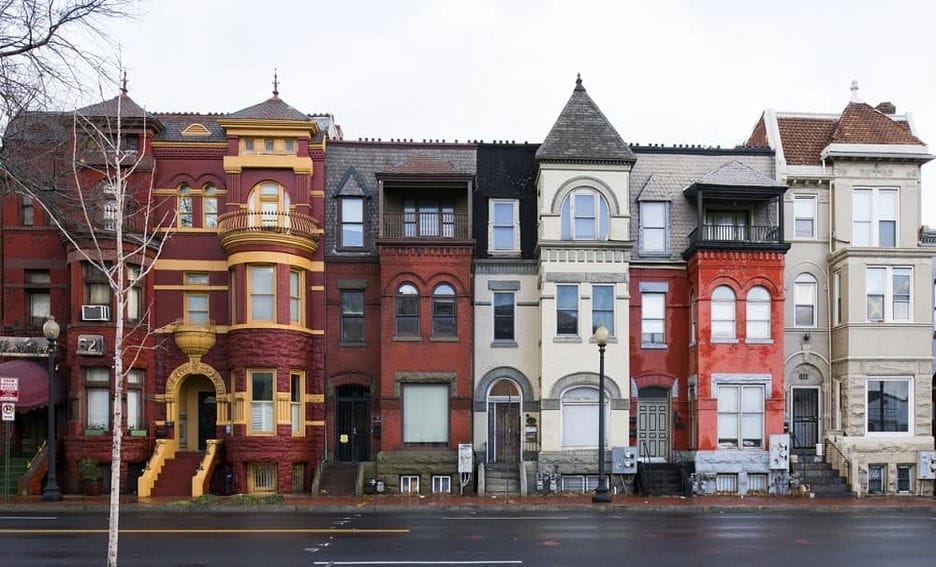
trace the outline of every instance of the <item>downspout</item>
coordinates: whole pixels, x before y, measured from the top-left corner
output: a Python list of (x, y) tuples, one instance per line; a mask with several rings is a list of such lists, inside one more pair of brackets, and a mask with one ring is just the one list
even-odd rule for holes
[[(833, 313), (837, 306), (833, 304), (834, 299), (835, 275), (834, 271), (830, 271), (827, 261), (827, 294), (828, 298), (827, 311), (828, 321), (827, 346), (830, 386), (833, 390), (831, 396), (833, 401), (831, 409), (830, 423), (835, 430), (841, 429), (841, 417), (838, 409), (841, 405), (841, 388), (833, 376), (832, 364), (834, 359), (832, 349), (832, 337)], [(834, 178), (830, 178), (828, 182), (829, 192), (828, 222), (829, 238), (829, 256), (834, 252), (834, 246), (835, 232), (833, 224), (834, 218)], [(826, 162), (823, 157), (822, 162), (822, 175), (826, 175)], [(842, 294), (841, 284), (837, 293)]]

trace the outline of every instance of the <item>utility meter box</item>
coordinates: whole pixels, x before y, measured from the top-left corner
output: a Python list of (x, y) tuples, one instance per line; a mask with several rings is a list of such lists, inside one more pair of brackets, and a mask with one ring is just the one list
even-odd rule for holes
[(612, 474), (637, 474), (637, 450), (633, 447), (612, 447)]
[(936, 480), (936, 452), (932, 451), (920, 451), (918, 454), (918, 464), (917, 469), (918, 473), (917, 478), (920, 480)]
[(771, 434), (769, 442), (769, 468), (772, 470), (789, 470), (790, 466), (790, 438), (789, 434)]

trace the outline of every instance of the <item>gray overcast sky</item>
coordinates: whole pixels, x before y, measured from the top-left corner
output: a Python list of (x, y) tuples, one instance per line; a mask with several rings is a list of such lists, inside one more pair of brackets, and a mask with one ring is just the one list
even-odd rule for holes
[[(912, 116), (920, 136), (936, 152), (936, 33), (936, 1), (708, 1), (360, 0), (329, 1), (155, 0), (144, 2), (139, 21), (119, 23), (112, 31), (128, 71), (130, 95), (150, 111), (233, 112), (270, 97), (274, 68), (278, 68), (280, 97), (304, 113), (333, 113), (348, 138), (542, 141), (570, 94), (579, 71), (587, 90), (626, 141), (638, 143), (691, 144), (732, 146), (745, 140), (765, 107), (784, 111), (839, 112), (848, 104), (850, 81), (858, 80), (861, 99), (873, 105), (887, 99)], [(936, 165), (924, 167), (924, 222), (936, 227)]]

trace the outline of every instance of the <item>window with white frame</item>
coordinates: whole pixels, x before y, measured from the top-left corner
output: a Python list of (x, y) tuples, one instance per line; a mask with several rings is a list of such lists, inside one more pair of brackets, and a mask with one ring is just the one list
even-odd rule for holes
[(433, 290), (432, 305), (432, 336), (457, 336), (457, 316), (455, 290), (450, 284), (440, 284)]
[(339, 201), (339, 241), (338, 246), (341, 248), (360, 248), (364, 246), (364, 199), (359, 197), (342, 197)]
[(665, 328), (665, 300), (666, 294), (662, 292), (645, 292), (641, 294), (641, 341), (642, 345), (666, 345)]
[(35, 270), (27, 269), (24, 273), (24, 279), (27, 287), (28, 313), (33, 326), (41, 326), (44, 322), (47, 316), (51, 311), (51, 301), (50, 297), (51, 275), (49, 270)]
[(451, 477), (447, 475), (432, 475), (432, 493), (451, 493)]
[(574, 190), (565, 198), (561, 206), (560, 214), (561, 220), (561, 240), (607, 240), (610, 216), (608, 204), (601, 193), (592, 188), (582, 187)]
[(807, 239), (816, 238), (817, 201), (817, 197), (813, 195), (808, 196), (802, 195), (798, 195), (794, 197), (794, 237)]
[(141, 271), (139, 266), (129, 265), (126, 268), (126, 274), (128, 287), (126, 299), (126, 315), (128, 320), (133, 321), (137, 321), (141, 319), (144, 313), (143, 302), (143, 281), (141, 275)]
[(187, 184), (183, 184), (179, 186), (178, 206), (178, 226), (184, 228), (189, 228), (193, 227), (193, 200), (191, 187)]
[(111, 305), (111, 295), (112, 289), (109, 282), (108, 276), (94, 265), (85, 261), (82, 265), (83, 269), (84, 283), (84, 296), (85, 304), (100, 305)]
[(251, 393), (251, 420), (250, 427), (251, 433), (269, 434), (275, 432), (274, 413), (274, 406), (275, 376), (272, 370), (249, 370)]
[[(209, 295), (206, 289), (200, 289), (197, 291), (185, 291), (185, 319), (188, 324), (197, 325), (206, 325), (209, 320)], [(206, 272), (185, 272), (183, 281), (186, 287), (196, 288), (207, 287), (209, 284), (209, 274)]]
[(866, 418), (867, 430), (868, 434), (876, 434), (911, 433), (912, 403), (912, 379), (908, 377), (869, 377), (867, 381)]
[(748, 291), (746, 303), (747, 310), (746, 317), (746, 335), (748, 340), (767, 340), (771, 339), (771, 300), (770, 295), (766, 288), (759, 286), (755, 286)]
[(420, 479), (419, 475), (400, 475), (400, 494), (418, 494), (420, 491)]
[(493, 297), (493, 309), (494, 341), (515, 341), (515, 292), (494, 292)]
[(853, 224), (852, 245), (857, 246), (865, 246), (896, 247), (897, 240), (898, 191), (894, 188), (852, 188), (852, 212)]
[(302, 324), (302, 273), (298, 270), (290, 270), (289, 279), (290, 290), (289, 288), (290, 298), (289, 302), (290, 308), (290, 322), (294, 324)]
[(250, 266), (250, 311), (252, 320), (275, 321), (275, 275), (274, 266)]
[(615, 336), (614, 315), (614, 285), (592, 285), (592, 335), (602, 323), (608, 331), (610, 336)]
[(515, 253), (520, 251), (519, 216), (519, 204), (518, 200), (493, 199), (489, 201), (489, 221), (488, 248), (490, 253)]
[(899, 494), (912, 494), (912, 474), (913, 465), (909, 464), (897, 464), (897, 481), (896, 492)]
[(110, 431), (110, 371), (108, 367), (87, 367), (83, 369), (86, 398), (86, 429)]
[(558, 335), (578, 335), (578, 287), (575, 285), (563, 285), (561, 284), (556, 286), (556, 305), (557, 327), (556, 331)]
[(808, 273), (802, 273), (796, 276), (794, 283), (794, 327), (815, 327), (817, 324), (817, 282), (815, 277)]
[(744, 385), (720, 384), (717, 388), (717, 423), (718, 443), (719, 447), (736, 448), (762, 448), (764, 435), (764, 385)]
[(293, 435), (299, 435), (303, 434), (304, 417), (302, 410), (303, 387), (304, 379), (303, 381), (304, 374), (299, 371), (292, 371), (290, 374), (290, 415), (291, 431)]
[(736, 297), (734, 292), (730, 287), (722, 285), (717, 287), (712, 293), (711, 306), (711, 332), (713, 341), (719, 341), (732, 340), (736, 339)]
[(209, 183), (203, 187), (203, 226), (206, 228), (216, 228), (218, 221), (218, 204), (217, 189), (213, 184)]
[(690, 292), (690, 344), (695, 344), (697, 340), (697, 303), (695, 291)]
[(445, 383), (436, 383), (424, 384), (409, 383), (402, 384), (403, 410), (403, 443), (447, 443), (449, 436), (449, 399), (450, 385)]
[[(599, 390), (592, 386), (578, 386), (565, 391), (561, 397), (562, 446), (567, 448), (582, 447), (597, 447), (598, 406)], [(606, 395), (604, 411), (606, 424), (610, 424), (608, 400)]]
[(137, 369), (132, 369), (128, 371), (126, 378), (127, 400), (126, 404), (127, 426), (129, 430), (140, 430), (145, 429), (145, 421), (143, 415), (143, 383), (145, 374), (143, 370)]
[(646, 255), (666, 255), (669, 249), (668, 232), (668, 202), (655, 202), (645, 201), (639, 203), (640, 225), (640, 253)]
[(420, 315), (418, 290), (413, 284), (407, 283), (403, 283), (397, 289), (395, 300), (395, 335), (400, 337), (404, 336), (413, 337), (419, 336), (419, 321)]
[(866, 268), (866, 299), (867, 321), (872, 322), (905, 321), (911, 321), (912, 279), (912, 269), (908, 267), (900, 267), (881, 266)]

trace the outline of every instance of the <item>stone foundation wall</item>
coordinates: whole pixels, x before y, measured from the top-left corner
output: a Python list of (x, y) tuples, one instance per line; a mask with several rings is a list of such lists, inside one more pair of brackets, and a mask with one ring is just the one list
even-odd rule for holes
[[(847, 478), (850, 489), (861, 496), (868, 495), (868, 465), (873, 464), (885, 464), (885, 495), (897, 495), (897, 465), (912, 465), (911, 474), (911, 494), (933, 495), (933, 481), (916, 479), (918, 472), (916, 468), (919, 451), (932, 451), (934, 446), (934, 436), (924, 436), (883, 438), (867, 437), (841, 437), (830, 439), (851, 463)], [(837, 468), (844, 474), (844, 463)]]
[[(420, 450), (382, 451), (377, 454), (377, 479), (383, 481), (385, 486), (385, 492), (389, 494), (400, 494), (400, 475), (417, 475), (421, 478), (419, 485), (421, 494), (432, 494), (432, 477), (436, 475), (446, 475), (451, 477), (451, 489), (453, 494), (459, 494), (460, 476), (458, 472), (457, 451), (444, 449), (440, 450)], [(465, 487), (465, 492), (474, 492), (474, 482)]]
[(737, 485), (739, 495), (746, 495), (749, 491), (750, 482), (749, 474), (768, 474), (768, 489), (771, 494), (783, 494), (787, 492), (788, 486), (788, 478), (787, 471), (774, 471), (769, 468), (769, 452), (765, 450), (729, 450), (697, 451), (695, 455), (695, 470), (699, 483), (698, 490), (704, 494), (713, 494), (717, 493), (716, 477), (720, 474), (736, 474), (738, 478)]

